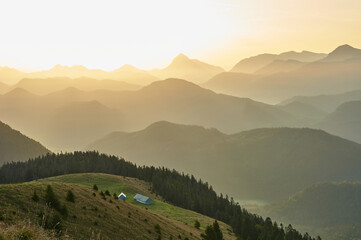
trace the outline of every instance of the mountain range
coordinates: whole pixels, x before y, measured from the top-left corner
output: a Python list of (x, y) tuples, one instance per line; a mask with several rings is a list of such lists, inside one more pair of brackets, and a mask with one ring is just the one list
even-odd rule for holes
[(100, 80), (107, 79), (127, 82), (131, 84), (142, 85), (158, 80), (157, 78), (149, 74), (145, 71), (134, 68), (129, 67), (128, 65), (112, 71), (107, 72), (107, 71), (96, 69), (89, 69), (83, 66), (79, 65), (75, 65), (70, 67), (61, 65), (57, 65), (49, 70), (41, 71), (37, 72), (25, 73), (15, 69), (4, 67), (0, 68), (0, 82), (8, 84), (16, 84), (21, 80), (25, 78), (37, 79), (42, 78), (54, 78), (58, 77), (75, 78), (91, 78)]
[(361, 82), (360, 78), (361, 74), (361, 50), (352, 47), (348, 45), (344, 45), (337, 48), (322, 59), (305, 64), (301, 64), (296, 68), (289, 71), (283, 71), (278, 72), (267, 69), (271, 74), (264, 75), (256, 74), (232, 72), (218, 74), (201, 86), (203, 86), (217, 92), (243, 97), (249, 97), (263, 102), (276, 103), (295, 96), (304, 95), (337, 94), (361, 88)]
[[(229, 96), (212, 92), (187, 81), (178, 79), (168, 79), (155, 82), (139, 90), (133, 91), (111, 91), (107, 90), (81, 91), (75, 88), (69, 88), (41, 96), (33, 94), (23, 89), (19, 88), (0, 96), (0, 117), (21, 131), (36, 138), (50, 147), (56, 149), (72, 146), (72, 150), (81, 148), (91, 141), (115, 130), (132, 131), (143, 128), (154, 122), (163, 120), (187, 124), (193, 124), (216, 128), (227, 133), (233, 133), (249, 129), (263, 127), (290, 126), (296, 126), (300, 124), (298, 118), (284, 111), (277, 106), (273, 106), (254, 101), (250, 99)], [(59, 137), (54, 133), (58, 133), (64, 137)]]
[(100, 89), (109, 90), (119, 91), (130, 90), (136, 90), (141, 88), (142, 86), (120, 81), (114, 80), (105, 80), (107, 79), (100, 80), (89, 78), (83, 77), (74, 79), (65, 77), (54, 77), (52, 78), (25, 78), (21, 80), (16, 84), (12, 86), (8, 86), (6, 90), (10, 91), (13, 89), (20, 88), (24, 89), (32, 93), (40, 95), (45, 95), (54, 92), (66, 89), (71, 87), (76, 88), (80, 90), (87, 91), (92, 91)]
[(212, 77), (224, 71), (222, 68), (205, 63), (200, 61), (196, 59), (190, 59), (183, 54), (179, 54), (178, 56), (174, 58), (170, 65), (163, 69), (155, 69), (149, 72), (153, 75), (161, 79), (172, 78), (178, 78), (185, 79), (192, 82), (196, 83), (200, 83), (204, 82), (208, 80)]
[(288, 51), (290, 52), (286, 52), (279, 54), (262, 54), (244, 59), (237, 63), (231, 70), (231, 72), (250, 73), (255, 73), (261, 70), (262, 68), (266, 68), (271, 65), (280, 61), (283, 62), (291, 61), (295, 61), (304, 63), (317, 61), (323, 59), (327, 55), (322, 53), (315, 53), (307, 51), (298, 52), (292, 51)]
[[(120, 85), (125, 90), (134, 90), (136, 85), (147, 85), (157, 80), (171, 78), (181, 78), (196, 83), (201, 83), (206, 81), (217, 74), (225, 71), (222, 68), (205, 63), (195, 59), (191, 59), (183, 54), (178, 54), (168, 66), (162, 69), (156, 69), (148, 71), (139, 69), (133, 66), (126, 64), (112, 71), (106, 71), (98, 69), (89, 69), (81, 65), (65, 66), (59, 64), (48, 70), (26, 73), (12, 68), (4, 67), (0, 67), (0, 93), (8, 89), (5, 84), (12, 85), (12, 89), (18, 87), (23, 87), (25, 85), (36, 93), (42, 94), (45, 92), (42, 89), (46, 88), (48, 93), (51, 91), (60, 90), (59, 87), (65, 85), (68, 87), (78, 87), (84, 90), (97, 89), (108, 89), (108, 87), (104, 88), (104, 85), (108, 86), (110, 85), (115, 86), (114, 90), (120, 90)], [(41, 86), (41, 90), (33, 89)], [(98, 82), (94, 80), (103, 80)], [(119, 81), (118, 85), (115, 81)], [(52, 88), (48, 89), (50, 85)]]
[(311, 184), (323, 181), (360, 180), (361, 165), (359, 158), (361, 151), (361, 145), (329, 134), (323, 131), (308, 129), (276, 128), (267, 128), (251, 130), (229, 135), (222, 133), (215, 129), (211, 129), (195, 126), (180, 125), (167, 122), (158, 122), (140, 131), (127, 133), (123, 132), (114, 132), (90, 144), (87, 149), (121, 156), (140, 165), (148, 165), (163, 166), (194, 174), (208, 180), (218, 191), (228, 193), (241, 200), (253, 199), (270, 201), (282, 199), (302, 189)]
[(351, 101), (356, 101), (361, 100), (361, 90), (355, 90), (351, 91), (339, 94), (326, 95), (306, 96), (296, 96), (289, 99), (287, 99), (279, 103), (279, 105), (285, 105), (293, 102), (297, 102), (304, 103), (310, 105), (327, 112), (330, 113), (336, 110), (337, 107), (344, 103)]

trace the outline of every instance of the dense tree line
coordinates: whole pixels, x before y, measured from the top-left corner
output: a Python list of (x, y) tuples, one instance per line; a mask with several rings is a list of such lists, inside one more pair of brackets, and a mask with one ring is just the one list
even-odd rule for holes
[(114, 156), (107, 155), (96, 152), (76, 152), (70, 153), (50, 154), (23, 162), (14, 162), (3, 165), (0, 169), (0, 183), (16, 183), (29, 181), (54, 176), (73, 173), (106, 173), (137, 178), (152, 183), (152, 188), (155, 193), (160, 195), (168, 202), (180, 207), (192, 210), (217, 219), (230, 225), (239, 237), (239, 239), (246, 240), (313, 240), (308, 234), (302, 235), (290, 225), (285, 228), (268, 218), (264, 219), (261, 217), (250, 213), (243, 209), (228, 196), (218, 195), (207, 182), (203, 182), (192, 176), (181, 174), (174, 170), (136, 165)]

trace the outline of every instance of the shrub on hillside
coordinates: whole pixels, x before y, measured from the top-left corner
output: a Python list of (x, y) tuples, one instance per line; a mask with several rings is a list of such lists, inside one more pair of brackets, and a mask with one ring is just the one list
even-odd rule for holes
[(55, 194), (51, 186), (49, 184), (46, 189), (45, 199), (46, 203), (47, 204), (51, 207), (59, 211), (61, 206), (57, 196)]
[(65, 204), (63, 205), (62, 205), (59, 211), (64, 217), (67, 217), (68, 215), (68, 210)]
[(39, 198), (37, 194), (36, 190), (34, 190), (32, 198), (33, 201), (38, 202), (39, 200)]
[(156, 224), (154, 227), (156, 233), (161, 234), (161, 228), (159, 224)]
[(68, 190), (66, 198), (67, 201), (72, 202), (74, 203), (75, 201), (75, 196), (71, 190)]
[(197, 220), (195, 220), (194, 227), (198, 229), (200, 228), (200, 222)]

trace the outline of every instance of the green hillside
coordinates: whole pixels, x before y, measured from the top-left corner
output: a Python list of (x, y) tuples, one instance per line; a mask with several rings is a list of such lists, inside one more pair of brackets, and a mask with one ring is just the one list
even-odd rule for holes
[(324, 131), (309, 129), (275, 128), (251, 130), (232, 135), (226, 135), (214, 129), (208, 129), (200, 127), (175, 124), (167, 122), (158, 122), (141, 131), (129, 133), (113, 133), (91, 144), (87, 149), (121, 156), (140, 165), (164, 166), (193, 174), (207, 180), (220, 192), (226, 192), (240, 200), (247, 199), (269, 201), (282, 199), (302, 189), (311, 184), (324, 181), (360, 180), (361, 164), (359, 160), (361, 153), (361, 145), (329, 134)]
[[(162, 216), (154, 211), (132, 204), (128, 201), (117, 200), (110, 196), (106, 196), (106, 200), (101, 196), (100, 190), (96, 191), (89, 187), (82, 185), (56, 182), (54, 178), (48, 181), (35, 182), (20, 184), (0, 185), (0, 215), (3, 223), (9, 225), (24, 221), (30, 222), (34, 225), (39, 225), (51, 230), (58, 231), (58, 238), (75, 239), (157, 239), (160, 235), (162, 239), (169, 239), (172, 235), (174, 240), (180, 235), (182, 239), (200, 239), (200, 235), (204, 228), (204, 226), (199, 230), (190, 224), (185, 224), (181, 222)], [(60, 200), (61, 205), (66, 205), (67, 211), (67, 216), (46, 205), (45, 189), (49, 183)], [(104, 179), (113, 180), (117, 177), (102, 175), (98, 176), (92, 175), (77, 176), (79, 180), (93, 177), (93, 180), (99, 180), (99, 187), (108, 182)], [(75, 203), (66, 201), (67, 191), (70, 190), (75, 194)], [(38, 202), (31, 199), (35, 190), (39, 198)], [(135, 180), (124, 178), (125, 186)], [(225, 234), (228, 240), (233, 238), (229, 235)], [(54, 221), (59, 223), (56, 225), (51, 225)], [(206, 218), (201, 215), (197, 215), (201, 218)], [(121, 183), (120, 176), (118, 183)], [(227, 228), (223, 223), (223, 228)], [(71, 179), (66, 177), (66, 175), (64, 179)]]
[[(181, 222), (188, 225), (192, 226), (196, 220), (202, 224), (200, 229), (204, 230), (207, 225), (211, 225), (213, 223), (214, 219), (208, 217), (195, 212), (174, 206), (165, 202), (158, 196), (151, 192), (151, 184), (135, 178), (117, 176), (113, 175), (97, 173), (85, 173), (83, 174), (71, 174), (48, 178), (39, 180), (38, 182), (46, 183), (49, 182), (58, 182), (91, 187), (95, 184), (104, 192), (107, 190), (112, 193), (116, 193), (118, 195), (122, 192), (126, 194), (127, 198), (125, 202), (132, 204), (167, 218)], [(133, 200), (133, 197), (137, 192), (152, 198), (154, 204), (150, 205), (144, 205)], [(220, 227), (224, 233), (228, 233), (227, 239), (232, 239), (232, 234), (229, 234), (231, 227), (223, 223), (220, 223)]]
[[(233, 232), (242, 239), (258, 239), (263, 236), (266, 239), (276, 239), (297, 240), (304, 239), (302, 234), (290, 226), (284, 229), (268, 217), (264, 219), (263, 217), (250, 213), (227, 195), (217, 194), (209, 184), (193, 176), (164, 168), (159, 168), (143, 166), (138, 166), (117, 157), (99, 153), (94, 151), (82, 152), (50, 154), (25, 162), (10, 163), (3, 165), (0, 169), (0, 183), (16, 183), (40, 179), (72, 173), (84, 173), (99, 172), (136, 178), (147, 182), (151, 184), (151, 190), (173, 205), (194, 211), (221, 221), (226, 223), (232, 226)], [(56, 209), (63, 213), (64, 208), (62, 204), (55, 202)], [(214, 234), (217, 234), (218, 224), (213, 224), (214, 228)], [(109, 191), (101, 192), (103, 198), (105, 193), (111, 195)], [(213, 231), (212, 228), (207, 227), (206, 232)], [(316, 239), (305, 235), (306, 239)], [(166, 211), (167, 214), (178, 209)], [(81, 178), (83, 182), (85, 178)]]
[(36, 157), (45, 154), (49, 152), (47, 149), (38, 142), (24, 135), (20, 132), (13, 129), (9, 126), (1, 122), (0, 123), (0, 166), (6, 162), (19, 161), (24, 161), (30, 158)]
[(341, 183), (322, 183), (313, 185), (303, 190), (292, 196), (287, 200), (270, 205), (264, 208), (263, 214), (267, 214), (278, 220), (291, 222), (298, 228), (313, 234), (321, 234), (324, 239), (333, 240), (350, 240), (361, 239), (361, 189), (361, 182), (343, 182)]

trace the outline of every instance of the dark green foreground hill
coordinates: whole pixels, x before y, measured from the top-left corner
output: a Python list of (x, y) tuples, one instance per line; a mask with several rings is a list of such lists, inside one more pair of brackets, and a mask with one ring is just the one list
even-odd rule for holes
[[(228, 196), (218, 195), (208, 183), (189, 175), (181, 174), (175, 170), (170, 170), (165, 168), (145, 167), (147, 166), (139, 167), (132, 163), (116, 157), (94, 152), (73, 152), (75, 153), (48, 154), (44, 156), (24, 162), (12, 163), (3, 165), (0, 169), (0, 183), (13, 183), (22, 182), (71, 173), (84, 173), (99, 172), (123, 176), (133, 177), (147, 182), (151, 184), (151, 191), (158, 195), (168, 203), (173, 205), (200, 213), (209, 217), (214, 218), (230, 225), (234, 233), (241, 239), (264, 239), (268, 240), (275, 239), (298, 240), (305, 239), (310, 240), (315, 239), (305, 235), (304, 237), (296, 230), (291, 227), (284, 228), (269, 218), (264, 218), (250, 213)], [(63, 211), (63, 205), (56, 203), (57, 209)]]
[(193, 174), (209, 181), (220, 192), (226, 192), (239, 199), (276, 200), (281, 200), (312, 184), (322, 181), (340, 181), (347, 180), (354, 181), (361, 180), (361, 145), (329, 134), (321, 130), (288, 128), (268, 128), (246, 131), (231, 135), (224, 134), (214, 129), (208, 129), (201, 127), (175, 124), (167, 122), (158, 122), (141, 131), (128, 133), (120, 132), (114, 132), (88, 146), (88, 149), (121, 156), (140, 165), (164, 166)]
[(6, 162), (19, 161), (24, 161), (29, 159), (35, 157), (49, 153), (49, 150), (47, 149), (38, 142), (34, 140), (27, 137), (20, 132), (13, 129), (9, 126), (1, 122), (0, 123), (0, 166)]
[(292, 196), (287, 200), (270, 205), (266, 207), (263, 213), (269, 215), (278, 220), (292, 222), (296, 227), (314, 234), (321, 234), (325, 239), (332, 240), (348, 240), (361, 239), (361, 182), (342, 182), (340, 183), (321, 183), (313, 185), (303, 190)]

